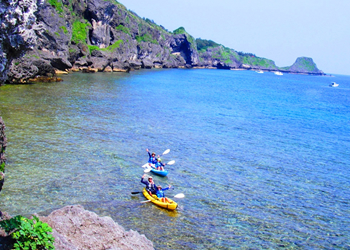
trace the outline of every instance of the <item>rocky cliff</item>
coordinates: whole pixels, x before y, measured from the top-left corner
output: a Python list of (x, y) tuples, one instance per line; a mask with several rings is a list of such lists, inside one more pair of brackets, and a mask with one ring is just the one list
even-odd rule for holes
[(5, 125), (2, 119), (2, 117), (0, 117), (0, 192), (1, 192), (5, 179), (5, 163), (6, 161), (5, 152), (7, 145), (7, 139), (5, 133)]
[[(45, 0), (37, 3), (32, 0), (27, 0), (26, 3), (30, 3), (30, 21), (28, 26), (20, 30), (30, 30), (30, 37), (34, 44), (33, 48), (25, 54), (23, 58), (18, 58), (18, 54), (14, 54), (8, 61), (12, 61), (8, 75), (8, 82), (27, 81), (35, 76), (41, 75), (52, 76), (55, 72), (78, 71), (92, 72), (101, 71), (127, 71), (131, 69), (148, 68), (174, 68), (185, 67), (190, 68), (195, 67), (229, 69), (260, 69), (272, 71), (280, 70), (272, 60), (258, 57), (254, 54), (238, 52), (209, 40), (195, 39), (181, 27), (172, 32), (146, 18), (140, 18), (136, 13), (127, 10), (125, 6), (113, 0)], [(311, 71), (307, 67), (302, 69), (291, 66), (292, 67), (282, 69), (286, 72), (318, 74), (324, 73), (316, 68)], [(2, 25), (6, 27), (7, 35), (18, 32), (9, 20)], [(1, 8), (12, 14), (14, 9), (8, 9), (3, 3)], [(1, 20), (7, 16), (2, 13)], [(12, 53), (3, 53), (5, 57)], [(21, 20), (24, 25), (25, 20)]]
[(8, 73), (13, 60), (22, 56), (29, 49), (34, 46), (36, 37), (35, 32), (40, 29), (36, 25), (36, 17), (34, 13), (37, 11), (37, 2), (33, 0), (24, 1), (1, 0), (0, 5), (0, 20), (1, 24), (0, 33), (0, 84), (7, 80)]

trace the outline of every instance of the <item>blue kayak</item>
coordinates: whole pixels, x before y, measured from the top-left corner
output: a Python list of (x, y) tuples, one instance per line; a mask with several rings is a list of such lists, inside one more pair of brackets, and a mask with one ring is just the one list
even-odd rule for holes
[(168, 172), (169, 171), (165, 170), (161, 171), (163, 170), (151, 169), (151, 172), (155, 174), (163, 177), (167, 176)]

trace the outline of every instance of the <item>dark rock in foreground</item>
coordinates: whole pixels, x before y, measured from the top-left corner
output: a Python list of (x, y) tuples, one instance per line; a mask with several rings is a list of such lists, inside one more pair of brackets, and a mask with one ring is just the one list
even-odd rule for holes
[(76, 205), (72, 206), (67, 206), (54, 211), (46, 217), (39, 216), (40, 220), (49, 224), (49, 225), (53, 230), (53, 236), (55, 237), (55, 241), (54, 245), (57, 250), (79, 250), (92, 249), (96, 250), (109, 249), (111, 250), (116, 249), (128, 250), (141, 249), (154, 249), (153, 243), (144, 236), (133, 230), (126, 231), (109, 217), (100, 217), (95, 213), (85, 210), (81, 205)]

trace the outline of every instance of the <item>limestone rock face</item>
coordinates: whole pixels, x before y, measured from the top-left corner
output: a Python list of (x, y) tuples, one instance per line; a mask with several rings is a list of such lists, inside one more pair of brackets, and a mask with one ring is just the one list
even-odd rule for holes
[(284, 72), (319, 74), (324, 74), (316, 68), (310, 67), (309, 63), (298, 63), (290, 67), (278, 68), (272, 60), (261, 58), (249, 53), (238, 52), (209, 40), (195, 39), (181, 27), (173, 32), (170, 32), (160, 25), (147, 18), (142, 18), (132, 11), (127, 10), (125, 6), (116, 1), (94, 0), (57, 0), (53, 1), (33, 0), (3, 0), (0, 4), (0, 19), (1, 23), (0, 36), (0, 84), (5, 81), (9, 83), (24, 82), (37, 76), (50, 76), (59, 71), (81, 71), (86, 72), (109, 71), (128, 72), (133, 69), (148, 68), (187, 68), (198, 67), (203, 68), (264, 70), (269, 71), (280, 70)]
[(5, 125), (2, 119), (2, 117), (0, 117), (0, 190), (1, 192), (5, 179), (5, 165), (6, 161), (5, 152), (7, 145), (7, 140), (4, 130), (5, 132)]
[(41, 30), (36, 24), (36, 18), (35, 13), (37, 10), (37, 1), (33, 0), (20, 0), (16, 1), (10, 0), (1, 0), (0, 5), (0, 80), (0, 84), (4, 83), (7, 79), (7, 76), (12, 60), (21, 56), (32, 46), (36, 43), (36, 31)]
[(57, 250), (83, 250), (87, 249), (104, 250), (102, 249), (129, 250), (142, 249), (149, 250), (154, 249), (153, 243), (144, 236), (133, 230), (127, 231), (122, 227), (116, 223), (109, 217), (100, 217), (95, 213), (85, 210), (81, 205), (77, 205), (73, 206), (67, 206), (54, 211), (46, 217), (39, 217), (41, 221), (48, 223), (53, 230), (53, 236), (55, 237), (55, 241), (54, 245)]

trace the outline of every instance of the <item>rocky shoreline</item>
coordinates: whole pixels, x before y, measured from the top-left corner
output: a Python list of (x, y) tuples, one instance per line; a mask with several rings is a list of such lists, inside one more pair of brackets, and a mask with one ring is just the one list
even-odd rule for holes
[(3, 0), (0, 5), (0, 19), (2, 26), (0, 33), (0, 85), (4, 83), (24, 83), (36, 81), (38, 77), (44, 77), (51, 81), (56, 81), (57, 72), (79, 71), (88, 73), (99, 72), (126, 72), (143, 68), (147, 69), (156, 68), (215, 68), (215, 69), (280, 71), (286, 73), (321, 75), (326, 75), (318, 69), (312, 59), (307, 57), (299, 57), (293, 65), (288, 67), (277, 67), (272, 60), (260, 57), (250, 53), (243, 53), (208, 40), (193, 37), (182, 27), (171, 32), (147, 18), (142, 18), (115, 0), (76, 0), (72, 1), (58, 0), (36, 1), (38, 0), (19, 1), (14, 3), (9, 0)]
[[(66, 206), (52, 212), (47, 216), (38, 216), (41, 221), (47, 223), (53, 230), (52, 234), (55, 239), (54, 245), (56, 250), (78, 250), (91, 249), (102, 250), (107, 249), (114, 250), (130, 250), (141, 249), (150, 250), (154, 249), (153, 243), (144, 236), (133, 230), (127, 231), (121, 226), (109, 217), (100, 217), (95, 213), (85, 210), (81, 205), (75, 205), (73, 206)], [(0, 229), (0, 249), (9, 250), (13, 248), (13, 240), (4, 231)], [(7, 219), (10, 218), (5, 212), (2, 218)]]

